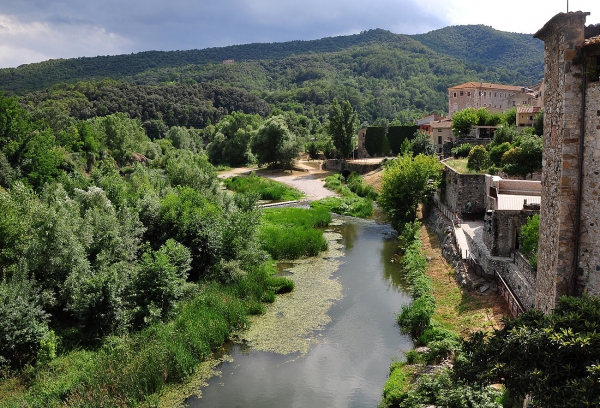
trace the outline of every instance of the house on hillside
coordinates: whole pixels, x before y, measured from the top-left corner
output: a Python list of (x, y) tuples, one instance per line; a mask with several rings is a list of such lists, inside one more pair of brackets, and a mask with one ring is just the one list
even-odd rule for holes
[(448, 88), (449, 108), (450, 117), (455, 112), (468, 108), (478, 109), (483, 107), (502, 110), (506, 110), (507, 100), (515, 94), (522, 92), (526, 88), (519, 86), (507, 85), (477, 82), (469, 82)]

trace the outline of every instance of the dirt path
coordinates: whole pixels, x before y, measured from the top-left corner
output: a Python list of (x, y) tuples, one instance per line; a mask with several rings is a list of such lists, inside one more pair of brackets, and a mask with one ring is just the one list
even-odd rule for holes
[(254, 170), (257, 175), (278, 181), (297, 189), (303, 192), (307, 200), (312, 201), (327, 197), (332, 197), (339, 196), (334, 192), (329, 190), (324, 187), (324, 178), (334, 173), (334, 172), (321, 169), (320, 162), (301, 162), (296, 163), (295, 170), (291, 171), (260, 169), (258, 167), (250, 168), (237, 168), (226, 172), (220, 173), (218, 177), (222, 179), (247, 174)]

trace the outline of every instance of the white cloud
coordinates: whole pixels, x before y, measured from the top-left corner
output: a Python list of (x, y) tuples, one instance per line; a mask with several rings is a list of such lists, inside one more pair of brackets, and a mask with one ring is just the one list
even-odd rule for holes
[(53, 58), (66, 58), (84, 56), (109, 55), (130, 52), (134, 42), (114, 33), (108, 32), (102, 27), (90, 25), (75, 25), (63, 24), (59, 26), (40, 21), (28, 22), (23, 22), (11, 16), (0, 14), (0, 63), (0, 67), (5, 67), (45, 60)]

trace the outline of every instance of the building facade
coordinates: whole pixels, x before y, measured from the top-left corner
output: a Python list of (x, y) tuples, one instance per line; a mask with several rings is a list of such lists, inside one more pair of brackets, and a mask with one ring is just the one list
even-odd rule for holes
[(449, 115), (451, 116), (455, 112), (468, 108), (478, 109), (483, 107), (502, 110), (511, 109), (508, 106), (510, 98), (514, 95), (521, 92), (525, 92), (528, 88), (518, 86), (476, 82), (470, 82), (448, 88), (449, 106)]

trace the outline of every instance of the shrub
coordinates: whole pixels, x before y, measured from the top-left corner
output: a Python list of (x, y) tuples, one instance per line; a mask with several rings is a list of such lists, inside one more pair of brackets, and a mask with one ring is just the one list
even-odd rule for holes
[(490, 159), (494, 165), (499, 166), (501, 166), (502, 162), (502, 157), (506, 151), (510, 150), (511, 146), (509, 142), (504, 142), (500, 144), (495, 146), (493, 146), (490, 150), (489, 155)]
[(464, 143), (460, 145), (451, 149), (451, 152), (455, 158), (467, 157), (473, 147), (474, 146), (470, 143)]
[(489, 155), (484, 146), (478, 145), (473, 148), (469, 153), (468, 158), (467, 168), (478, 172), (482, 169), (488, 166), (490, 162)]

